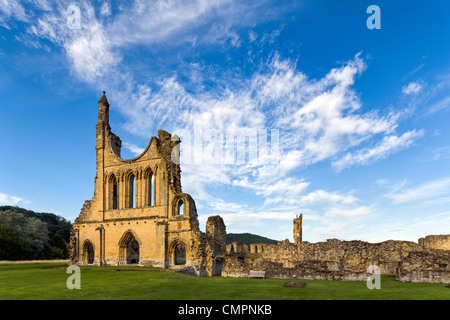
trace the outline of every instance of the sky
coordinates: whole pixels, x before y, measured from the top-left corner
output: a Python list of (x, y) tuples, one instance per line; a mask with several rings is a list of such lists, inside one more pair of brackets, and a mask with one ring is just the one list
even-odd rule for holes
[[(391, 239), (416, 241), (428, 234), (450, 234), (450, 29), (448, 1), (316, 0), (280, 1), (263, 0), (129, 1), (92, 1), (0, 0), (0, 205), (14, 205), (40, 212), (53, 212), (73, 222), (85, 201), (93, 197), (95, 170), (95, 127), (99, 100), (104, 90), (110, 104), (110, 123), (113, 132), (122, 139), (122, 158), (128, 159), (139, 155), (160, 128), (181, 137), (182, 190), (194, 197), (202, 231), (208, 216), (221, 215), (229, 233), (250, 232), (278, 240), (292, 239), (293, 218), (303, 213), (303, 241), (317, 242), (332, 238), (378, 242)], [(245, 142), (228, 161), (223, 161), (213, 149), (232, 139)], [(367, 10), (374, 4), (379, 10)]]

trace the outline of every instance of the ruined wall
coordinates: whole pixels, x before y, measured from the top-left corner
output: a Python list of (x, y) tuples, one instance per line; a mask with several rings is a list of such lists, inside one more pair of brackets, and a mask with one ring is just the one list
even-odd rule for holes
[(219, 216), (208, 217), (206, 225), (206, 233), (198, 231), (193, 235), (192, 240), (191, 247), (193, 266), (195, 270), (202, 270), (199, 272), (195, 272), (200, 276), (215, 276), (220, 275), (224, 264), (226, 231), (223, 219)]
[[(320, 261), (327, 261), (337, 263), (340, 269), (344, 269), (356, 271), (361, 271), (366, 270), (369, 265), (378, 265), (382, 269), (384, 273), (393, 273), (398, 263), (410, 252), (424, 250), (421, 246), (416, 243), (408, 241), (395, 241), (391, 240), (379, 243), (370, 243), (362, 241), (343, 241), (336, 239), (329, 239), (325, 242), (314, 243), (304, 242), (299, 246), (286, 241), (280, 242), (276, 245), (272, 244), (264, 244), (245, 246), (234, 244), (234, 255), (248, 255), (253, 253), (259, 258), (263, 260), (272, 261), (286, 264), (309, 260)], [(231, 245), (228, 245), (228, 252), (231, 253)], [(252, 251), (252, 246), (257, 249)]]
[[(380, 268), (380, 273), (395, 274), (398, 268), (402, 268), (402, 281), (412, 281), (407, 278), (413, 276), (420, 280), (420, 274), (412, 275), (419, 270), (425, 270), (438, 273), (433, 279), (437, 282), (445, 282), (450, 274), (448, 268), (448, 251), (438, 251), (431, 249), (425, 249), (419, 244), (408, 241), (397, 241), (391, 240), (379, 243), (370, 243), (362, 241), (342, 241), (335, 239), (330, 239), (325, 242), (314, 243), (304, 242), (300, 245), (296, 245), (283, 240), (276, 245), (270, 244), (264, 244), (244, 246), (234, 243), (227, 246), (228, 253), (222, 275), (229, 277), (247, 277), (250, 270), (266, 270), (266, 277), (277, 278), (292, 278), (305, 279), (363, 281), (367, 280), (367, 270), (369, 266), (374, 265)], [(417, 255), (428, 258), (430, 263), (425, 266), (420, 265), (421, 259), (412, 259)], [(424, 282), (431, 281), (426, 276), (422, 273)], [(438, 264), (432, 264), (431, 261), (442, 261)], [(420, 255), (425, 251), (427, 255)], [(441, 252), (447, 252), (444, 256)]]
[(293, 263), (288, 266), (282, 263), (264, 260), (250, 256), (244, 257), (238, 256), (228, 257), (226, 259), (222, 274), (223, 277), (248, 277), (250, 271), (265, 271), (266, 278), (297, 279), (324, 280), (367, 281), (367, 276), (365, 272), (358, 272), (347, 270), (338, 270), (335, 263), (331, 263), (323, 261), (306, 261)]
[(450, 251), (446, 250), (425, 249), (420, 252), (412, 252), (400, 262), (396, 274), (396, 280), (403, 282), (419, 282), (442, 283), (450, 283)]
[(326, 261), (335, 261), (339, 262), (340, 268), (345, 270), (360, 271), (365, 271), (371, 265), (376, 265), (380, 268), (382, 273), (394, 273), (399, 262), (407, 256), (410, 252), (421, 251), (422, 247), (413, 242), (407, 241), (398, 241), (390, 240), (378, 243), (370, 243), (362, 241), (341, 241), (336, 239), (332, 239), (321, 243), (305, 244), (303, 249), (304, 255), (307, 259)]
[(286, 278), (332, 280), (366, 281), (369, 274), (367, 272), (370, 266), (376, 266), (382, 274), (397, 274), (398, 281), (437, 282), (449, 282), (450, 274), (450, 235), (433, 235), (419, 239), (418, 243), (407, 241), (398, 241), (390, 240), (378, 243), (371, 243), (363, 241), (343, 241), (336, 239), (329, 239), (324, 242), (312, 243), (301, 241), (302, 219), (302, 214), (293, 219), (294, 229), (294, 244), (288, 240), (282, 241), (277, 244), (261, 244), (241, 245), (236, 242), (227, 245), (227, 254), (222, 274), (226, 277), (247, 277), (250, 271), (265, 271), (268, 278)]
[(450, 250), (450, 235), (430, 235), (419, 239), (419, 244), (425, 248), (437, 249)]

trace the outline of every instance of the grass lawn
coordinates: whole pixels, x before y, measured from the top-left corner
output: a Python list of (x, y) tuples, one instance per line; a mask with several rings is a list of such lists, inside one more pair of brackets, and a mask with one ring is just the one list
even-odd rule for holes
[(66, 282), (70, 274), (66, 273), (66, 265), (59, 263), (25, 263), (23, 264), (0, 264), (0, 300), (44, 300), (51, 299), (82, 300), (86, 299), (115, 300), (141, 300), (145, 299), (156, 300), (310, 300), (344, 299), (373, 300), (379, 299), (390, 300), (405, 300), (416, 299), (420, 300), (437, 299), (450, 300), (450, 288), (445, 288), (446, 284), (400, 283), (393, 277), (382, 275), (381, 280), (381, 289), (368, 290), (365, 282), (305, 280), (306, 288), (287, 288), (282, 285), (290, 280), (272, 279), (258, 279), (207, 277), (197, 277), (165, 270), (133, 267), (120, 267), (122, 269), (132, 269), (145, 270), (149, 272), (116, 271), (119, 267), (94, 267), (81, 268), (81, 289), (67, 289)]

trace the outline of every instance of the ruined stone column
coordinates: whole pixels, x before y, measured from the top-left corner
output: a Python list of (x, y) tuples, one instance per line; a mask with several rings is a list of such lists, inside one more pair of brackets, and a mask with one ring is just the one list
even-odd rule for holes
[(301, 245), (302, 241), (302, 222), (303, 214), (300, 214), (300, 216), (295, 216), (297, 217), (293, 220), (294, 230), (293, 229), (294, 236), (294, 241), (296, 245)]

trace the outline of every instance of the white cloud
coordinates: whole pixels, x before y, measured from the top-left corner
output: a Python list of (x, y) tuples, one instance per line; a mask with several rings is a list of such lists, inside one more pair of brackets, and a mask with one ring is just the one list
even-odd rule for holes
[(113, 53), (111, 50), (110, 44), (104, 31), (99, 23), (92, 23), (85, 32), (81, 35), (64, 44), (64, 47), (67, 52), (68, 57), (71, 59), (76, 74), (88, 82), (94, 82), (104, 78), (108, 74), (110, 73), (112, 68), (118, 64), (121, 58)]
[(195, 38), (195, 43), (215, 43), (239, 46), (242, 40), (234, 29), (235, 26), (252, 25), (260, 18), (257, 14), (257, 8), (265, 3), (249, 3), (231, 0), (196, 0), (187, 2), (179, 0), (174, 1), (160, 1), (154, 2), (136, 1), (116, 15), (113, 22), (108, 27), (108, 32), (111, 36), (114, 43), (121, 45), (167, 43), (176, 44), (192, 39), (191, 35), (193, 30), (202, 30)]
[(330, 192), (323, 190), (316, 190), (304, 196), (302, 204), (300, 208), (304, 215), (304, 220), (308, 220), (304, 227), (304, 237), (320, 241), (331, 238), (337, 238), (347, 240), (352, 240), (356, 238), (360, 240), (364, 237), (361, 231), (368, 226), (377, 214), (374, 205), (362, 205), (361, 200), (352, 194), (343, 194), (340, 192)]
[(20, 204), (28, 204), (31, 202), (29, 201), (24, 199), (16, 196), (10, 195), (3, 193), (0, 192), (0, 205), (7, 205), (14, 206)]
[(96, 17), (95, 8), (87, 1), (81, 1), (76, 4), (80, 11), (80, 19), (79, 28), (75, 28), (69, 24), (67, 9), (71, 3), (67, 2), (58, 3), (56, 8), (43, 14), (36, 19), (36, 23), (30, 25), (27, 29), (27, 34), (28, 38), (24, 36), (24, 41), (31, 43), (30, 37), (33, 37), (48, 40), (64, 49), (70, 62), (71, 68), (75, 75), (85, 81), (92, 83), (101, 82), (105, 76), (111, 74), (115, 69), (121, 59), (121, 55), (117, 53), (111, 41), (106, 32), (105, 27)]
[(248, 33), (249, 41), (252, 42), (256, 40), (258, 36), (256, 32), (252, 31), (251, 31)]
[(442, 110), (450, 109), (450, 96), (449, 96), (441, 99), (436, 102), (435, 102), (428, 107), (428, 110), (426, 114), (432, 114)]
[[(354, 60), (340, 68), (332, 69), (321, 81), (312, 81), (296, 69), (295, 64), (275, 58), (270, 64), (268, 73), (256, 73), (251, 79), (230, 79), (230, 86), (235, 90), (213, 91), (194, 95), (187, 92), (175, 78), (169, 78), (162, 81), (158, 91), (142, 85), (132, 94), (133, 108), (128, 107), (122, 111), (130, 116), (129, 128), (130, 132), (148, 135), (149, 129), (168, 125), (173, 129), (194, 128), (200, 124), (204, 130), (213, 129), (223, 132), (247, 129), (256, 130), (264, 128), (282, 128), (281, 147), (283, 151), (280, 161), (281, 175), (300, 166), (306, 166), (333, 157), (352, 147), (357, 147), (377, 135), (381, 135), (383, 139), (374, 150), (363, 149), (356, 155), (349, 155), (335, 165), (344, 166), (353, 163), (366, 163), (370, 160), (376, 160), (401, 149), (399, 145), (406, 147), (423, 132), (414, 130), (406, 133), (399, 137), (391, 134), (397, 126), (398, 115), (393, 113), (381, 117), (374, 112), (364, 113), (358, 112), (361, 105), (356, 95), (350, 87), (354, 82), (354, 77), (365, 69), (365, 65), (357, 55)], [(130, 99), (125, 94), (123, 102)]]
[(5, 27), (9, 29), (8, 22), (12, 19), (20, 21), (29, 21), (29, 15), (27, 15), (23, 6), (16, 0), (0, 0), (0, 25)]
[(397, 192), (397, 191), (401, 189), (407, 184), (407, 180), (405, 179), (401, 181), (396, 182), (392, 182), (388, 179), (380, 179), (375, 182), (375, 183), (384, 188), (388, 190), (388, 194), (393, 194)]
[(421, 69), (422, 69), (425, 64), (425, 63), (422, 64), (417, 67), (417, 68), (407, 74), (410, 76), (414, 74)]
[(450, 211), (438, 211), (435, 213), (429, 213), (424, 216), (415, 217), (400, 219), (382, 219), (386, 221), (376, 224), (375, 230), (369, 230), (364, 233), (368, 241), (379, 242), (389, 239), (406, 240), (417, 242), (420, 237), (424, 237), (428, 235), (448, 234), (448, 230), (450, 223)]
[[(147, 46), (150, 52), (155, 44), (178, 46), (189, 43), (241, 46), (242, 40), (236, 29), (245, 26), (254, 26), (257, 21), (277, 18), (276, 12), (281, 12), (287, 5), (281, 5), (271, 10), (272, 14), (262, 16), (258, 14), (260, 8), (267, 6), (267, 3), (258, 1), (249, 3), (232, 0), (196, 0), (187, 2), (182, 0), (166, 1), (134, 1), (125, 5), (112, 4), (108, 1), (104, 1), (96, 8), (89, 0), (81, 0), (75, 3), (65, 0), (50, 4), (45, 0), (36, 0), (29, 4), (31, 19), (26, 14), (22, 5), (14, 0), (0, 2), (0, 23), (7, 27), (7, 22), (14, 19), (29, 22), (26, 34), (17, 36), (18, 39), (31, 46), (48, 48), (45, 44), (39, 43), (39, 39), (46, 39), (65, 50), (72, 66), (72, 70), (78, 77), (93, 84), (109, 85), (111, 73), (122, 77), (135, 72), (120, 63), (132, 46)], [(69, 28), (67, 8), (74, 5), (80, 9), (81, 17), (80, 29)], [(278, 35), (281, 30), (274, 30), (271, 38)]]
[(300, 203), (306, 205), (321, 203), (340, 203), (346, 205), (351, 205), (357, 202), (359, 200), (355, 196), (351, 195), (342, 195), (336, 192), (328, 192), (324, 190), (319, 189), (308, 194), (300, 198)]
[(412, 82), (402, 88), (402, 93), (404, 93), (406, 95), (411, 95), (416, 94), (422, 90), (423, 86), (423, 85), (417, 82)]
[(137, 156), (141, 154), (144, 150), (144, 148), (139, 147), (133, 144), (127, 142), (123, 142), (123, 147), (124, 147), (130, 151), (133, 154)]
[(426, 182), (414, 188), (410, 188), (405, 190), (401, 189), (395, 192), (388, 194), (387, 197), (391, 199), (395, 203), (402, 203), (422, 201), (441, 199), (443, 198), (449, 199), (450, 193), (450, 177), (446, 177), (441, 179)]
[(365, 206), (361, 206), (353, 208), (343, 207), (334, 207), (329, 210), (326, 214), (329, 219), (330, 217), (330, 221), (333, 221), (333, 223), (337, 223), (339, 221), (335, 218), (341, 217), (345, 219), (345, 220), (349, 220), (353, 223), (355, 221), (351, 221), (351, 220), (364, 217), (371, 213), (372, 211), (373, 210), (369, 207)]
[[(283, 221), (290, 224), (295, 215), (302, 213), (308, 222), (305, 226), (305, 233), (309, 239), (322, 240), (333, 237), (350, 239), (357, 236), (358, 232), (373, 218), (376, 213), (373, 206), (361, 205), (361, 200), (351, 192), (345, 193), (335, 191), (331, 192), (321, 189), (308, 192), (309, 182), (288, 177), (271, 183), (264, 184), (259, 181), (251, 181), (247, 178), (233, 181), (233, 187), (241, 187), (247, 190), (253, 190), (265, 200), (261, 206), (251, 207), (221, 202), (219, 206), (214, 205), (215, 213), (220, 214), (233, 232), (237, 232), (242, 228), (257, 228), (261, 233), (267, 234), (279, 232), (271, 229), (267, 224), (266, 220)], [(283, 237), (291, 238), (291, 231), (283, 233)]]
[(444, 147), (440, 147), (432, 148), (430, 152), (430, 158), (427, 160), (431, 161), (444, 160), (450, 159), (450, 146), (442, 146)]
[(373, 161), (385, 158), (391, 154), (403, 149), (407, 148), (418, 138), (423, 136), (423, 130), (417, 131), (413, 130), (404, 133), (402, 136), (398, 136), (394, 135), (386, 136), (373, 148), (366, 148), (359, 150), (354, 154), (348, 153), (345, 156), (338, 160), (333, 162), (333, 166), (339, 171), (344, 168), (356, 165), (363, 165)]
[(299, 199), (310, 183), (303, 180), (290, 177), (285, 177), (281, 179), (274, 179), (273, 177), (269, 179), (259, 177), (255, 180), (250, 181), (246, 175), (242, 178), (239, 177), (233, 181), (233, 186), (241, 187), (245, 189), (249, 189), (254, 191), (256, 195), (261, 196), (265, 199), (264, 205), (283, 204), (291, 205), (295, 204), (299, 205), (300, 203)]
[(111, 7), (109, 3), (108, 2), (104, 2), (101, 7), (100, 10), (100, 14), (104, 16), (111, 16)]
[(283, 138), (286, 158), (282, 159), (283, 167), (288, 170), (294, 168), (299, 164), (308, 165), (327, 159), (349, 148), (359, 145), (377, 134), (387, 134), (393, 132), (397, 125), (398, 115), (393, 113), (383, 116), (378, 116), (375, 112), (363, 113), (359, 112), (361, 105), (356, 93), (351, 88), (357, 75), (361, 74), (367, 67), (358, 53), (354, 59), (349, 61), (341, 67), (332, 69), (325, 77), (317, 81), (309, 80), (306, 75), (296, 70), (295, 64), (285, 60), (281, 60), (276, 56), (269, 66), (269, 73), (255, 75), (252, 84), (263, 110), (275, 110), (269, 115), (273, 116), (272, 125), (285, 129), (285, 134)]
[(226, 202), (221, 199), (217, 199), (217, 201), (215, 201), (211, 202), (211, 206), (213, 209), (222, 213), (234, 213), (241, 214), (244, 212), (242, 211), (247, 211), (248, 205), (232, 203), (230, 202)]
[[(220, 211), (220, 216), (223, 218), (228, 230), (236, 230), (236, 228), (249, 227), (253, 227), (262, 228), (267, 227), (267, 220), (288, 222), (292, 222), (292, 220), (295, 216), (296, 213), (299, 214), (298, 208), (284, 207), (280, 209), (254, 210), (256, 209), (251, 210), (244, 208), (239, 208), (238, 212), (233, 212), (226, 208), (222, 211)], [(229, 202), (225, 205), (233, 207)]]

